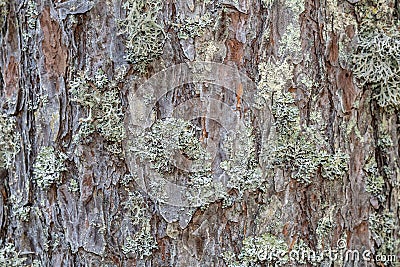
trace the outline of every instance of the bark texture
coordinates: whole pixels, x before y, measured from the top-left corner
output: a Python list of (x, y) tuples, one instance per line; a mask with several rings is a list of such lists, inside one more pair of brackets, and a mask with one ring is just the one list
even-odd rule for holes
[[(400, 198), (399, 125), (398, 104), (382, 105), (375, 96), (380, 87), (387, 88), (384, 80), (369, 82), (358, 67), (357, 76), (352, 71), (360, 64), (379, 64), (368, 58), (357, 57), (359, 41), (380, 30), (396, 45), (399, 37), (397, 23), (400, 9), (398, 1), (294, 0), (167, 0), (163, 1), (117, 0), (82, 1), (78, 0), (0, 0), (0, 105), (2, 114), (0, 118), (0, 241), (0, 266), (304, 266), (395, 266), (394, 261), (378, 259), (376, 255), (394, 255), (400, 261)], [(252, 161), (245, 167), (262, 170), (264, 176), (253, 181), (240, 171), (218, 167), (228, 159), (222, 146), (221, 126), (209, 119), (215, 114), (205, 105), (203, 119), (191, 120), (199, 129), (196, 138), (211, 140), (217, 144), (218, 154), (211, 168), (214, 173), (240, 172), (228, 194), (196, 208), (180, 208), (158, 202), (135, 184), (135, 165), (125, 151), (139, 140), (129, 134), (129, 118), (137, 116), (128, 96), (155, 73), (173, 65), (197, 60), (222, 63), (238, 69), (254, 82), (257, 98), (265, 100), (266, 109), (245, 110), (245, 90), (238, 88), (233, 93), (215, 85), (189, 84), (170, 90), (155, 106), (154, 119), (163, 119), (172, 115), (174, 107), (194, 97), (215, 98), (241, 111), (238, 120), (248, 120), (250, 132), (243, 141)], [(289, 250), (302, 247), (316, 252), (335, 247), (343, 241), (346, 249), (362, 251), (371, 250), (371, 260), (322, 259), (311, 262), (261, 259), (258, 254), (271, 248)], [(234, 124), (231, 114), (221, 113), (220, 120)], [(192, 113), (199, 108), (195, 101), (193, 107), (185, 106), (184, 113)], [(178, 182), (188, 182), (174, 170)], [(230, 162), (240, 164), (240, 158)]]

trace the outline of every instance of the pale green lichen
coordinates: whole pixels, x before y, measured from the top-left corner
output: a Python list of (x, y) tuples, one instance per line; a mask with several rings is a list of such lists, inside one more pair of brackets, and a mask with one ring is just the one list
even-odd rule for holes
[(23, 31), (22, 35), (23, 39), (22, 50), (26, 51), (29, 47), (28, 41), (34, 36), (34, 32), (36, 31), (36, 22), (39, 15), (39, 13), (37, 9), (37, 3), (34, 1), (27, 1), (26, 12), (25, 14), (27, 27), (26, 30)]
[(205, 13), (204, 15), (200, 16), (191, 17), (187, 17), (183, 19), (177, 21), (174, 25), (178, 30), (178, 38), (186, 40), (185, 39), (198, 37), (203, 35), (206, 29), (211, 26), (214, 20), (213, 19), (210, 13)]
[(393, 142), (392, 138), (387, 130), (386, 131), (387, 125), (386, 127), (384, 122), (383, 124), (379, 125), (378, 132), (378, 142), (377, 144), (380, 149), (382, 149), (382, 151), (388, 151), (389, 148), (393, 146)]
[(19, 220), (23, 222), (28, 222), (30, 217), (30, 212), (31, 208), (29, 206), (26, 206), (22, 207), (18, 207), (15, 211), (15, 215), (18, 219)]
[(122, 151), (120, 144), (125, 137), (125, 129), (123, 123), (123, 115), (121, 101), (119, 95), (119, 91), (114, 82), (110, 81), (100, 68), (92, 78), (85, 74), (81, 73), (75, 77), (76, 78), (69, 83), (70, 89), (71, 100), (79, 104), (88, 110), (88, 117), (79, 119), (79, 128), (78, 132), (74, 137), (74, 142), (81, 142), (90, 141), (89, 137), (95, 132), (98, 132), (103, 138), (112, 143), (107, 147), (114, 153), (120, 154)]
[(382, 203), (386, 200), (385, 190), (385, 182), (382, 175), (380, 175), (376, 161), (374, 157), (371, 157), (365, 164), (363, 169), (367, 175), (366, 184), (366, 191), (370, 193), (374, 196)]
[(22, 221), (20, 222), (25, 222), (29, 221), (30, 216), (31, 208), (30, 206), (24, 205), (23, 196), (20, 194), (12, 194), (10, 198), (10, 203), (13, 203), (12, 208), (12, 212), (13, 216), (15, 216), (17, 220)]
[(279, 46), (278, 53), (279, 57), (283, 57), (286, 56), (285, 53), (289, 53), (298, 57), (301, 53), (302, 52), (300, 35), (301, 33), (300, 27), (296, 24), (297, 25), (291, 24), (289, 24), (286, 29), (279, 42)]
[(211, 181), (211, 171), (210, 156), (202, 146), (199, 140), (196, 136), (197, 129), (190, 122), (180, 119), (169, 118), (157, 121), (148, 132), (143, 132), (133, 144), (132, 142), (131, 151), (143, 160), (147, 160), (151, 163), (151, 167), (161, 174), (170, 174), (177, 170), (177, 167), (173, 161), (177, 152), (179, 152), (192, 161), (190, 172), (190, 182), (193, 184), (205, 185)]
[(400, 105), (400, 93), (397, 89), (400, 83), (398, 72), (400, 65), (400, 56), (398, 52), (400, 48), (400, 38), (398, 21), (395, 17), (397, 12), (396, 5), (393, 0), (380, 0), (378, 1), (360, 1), (356, 6), (356, 11), (361, 20), (361, 25), (359, 33), (357, 46), (353, 54), (353, 71), (356, 77), (360, 79), (362, 85), (367, 85), (371, 87), (373, 91), (373, 96), (381, 107), (391, 107)]
[(251, 127), (243, 126), (235, 132), (230, 134), (224, 141), (223, 148), (226, 153), (228, 159), (221, 162), (220, 167), (229, 175), (228, 187), (237, 189), (240, 195), (243, 194), (244, 190), (253, 190), (259, 188), (263, 182), (262, 177), (262, 172), (256, 157), (255, 142), (255, 138)]
[(286, 243), (283, 239), (277, 237), (269, 234), (264, 234), (260, 236), (252, 236), (248, 237), (243, 240), (243, 245), (241, 251), (238, 256), (238, 258), (241, 263), (248, 264), (266, 262), (270, 264), (274, 264), (276, 266), (285, 266), (288, 261), (288, 257), (277, 257), (282, 253), (288, 253), (288, 247)]
[(3, 28), (6, 20), (6, 18), (8, 14), (8, 0), (0, 0), (0, 31)]
[(39, 14), (37, 10), (37, 5), (35, 1), (28, 1), (27, 4), (27, 8), (26, 15), (28, 27), (29, 30), (34, 30), (36, 27), (36, 21)]
[[(133, 155), (144, 161), (149, 162), (149, 166), (164, 178), (173, 176), (182, 178), (183, 185), (187, 186), (184, 193), (190, 205), (201, 207), (206, 207), (208, 204), (224, 197), (225, 193), (224, 187), (218, 182), (213, 180), (213, 175), (211, 166), (212, 160), (210, 155), (204, 147), (197, 134), (199, 129), (189, 122), (181, 119), (171, 118), (167, 118), (164, 120), (159, 120), (154, 123), (151, 128), (139, 134), (129, 146)], [(149, 190), (151, 194), (159, 199), (168, 200), (168, 196), (165, 191), (165, 181), (157, 179), (150, 182)]]
[(16, 119), (0, 113), (0, 168), (5, 168), (7, 169), (11, 167), (13, 162), (16, 155), (19, 151), (20, 147), (20, 134), (16, 130)]
[(366, 29), (371, 29), (378, 28), (382, 29), (387, 27), (389, 25), (396, 23), (395, 14), (397, 13), (395, 0), (364, 0), (362, 1), (358, 1), (355, 5), (355, 11), (357, 15), (361, 21), (361, 26)]
[(327, 13), (326, 20), (326, 30), (341, 34), (345, 31), (348, 26), (356, 26), (357, 23), (354, 17), (351, 13), (351, 9), (349, 7), (350, 4), (337, 0), (326, 0), (326, 9)]
[(135, 258), (143, 259), (149, 256), (151, 256), (154, 249), (157, 249), (157, 243), (155, 239), (151, 233), (150, 221), (150, 217), (147, 210), (147, 206), (142, 195), (138, 192), (129, 192), (127, 200), (123, 204), (125, 211), (126, 215), (133, 227), (139, 229), (133, 234), (128, 235), (123, 244), (122, 248), (123, 254), (133, 254)]
[(1, 249), (0, 247), (0, 267), (20, 267), (25, 265), (26, 258), (20, 256), (20, 252), (16, 250), (15, 246), (10, 243), (5, 244)]
[(74, 193), (79, 191), (79, 186), (78, 182), (74, 179), (71, 179), (69, 184), (68, 189), (70, 192)]
[(360, 34), (356, 52), (353, 57), (354, 73), (362, 82), (363, 85), (367, 84), (371, 85), (374, 93), (373, 95), (381, 107), (391, 106), (398, 106), (400, 103), (400, 94), (398, 88), (400, 84), (400, 79), (398, 75), (398, 70), (400, 66), (400, 56), (398, 52), (400, 49), (400, 35), (398, 30), (396, 28), (384, 30), (377, 29)]
[(335, 225), (333, 213), (335, 209), (335, 205), (332, 205), (323, 217), (319, 219), (316, 230), (317, 242), (317, 249), (319, 250), (323, 250), (328, 248), (325, 247), (328, 243)]
[(228, 267), (255, 266), (286, 266), (288, 263), (288, 257), (287, 253), (289, 249), (285, 241), (284, 240), (273, 235), (267, 233), (259, 236), (250, 236), (245, 238), (242, 243), (242, 247), (239, 254), (236, 256), (232, 251), (226, 251), (223, 255), (224, 260)]
[[(371, 234), (372, 239), (374, 240), (377, 248), (375, 255), (398, 255), (400, 245), (400, 241), (395, 238), (397, 226), (396, 221), (396, 217), (394, 213), (387, 210), (385, 210), (381, 213), (371, 213), (369, 217), (369, 227)], [(382, 263), (386, 266), (392, 266), (390, 261), (383, 261)], [(383, 259), (383, 257), (380, 258)]]
[[(338, 42), (338, 60), (340, 65), (344, 68), (348, 69), (351, 61), (351, 57), (353, 45), (353, 36), (351, 32), (357, 30), (358, 23), (355, 18), (352, 6), (348, 1), (332, 0), (326, 0), (326, 8), (324, 18), (324, 26), (323, 30), (324, 38), (328, 42)], [(331, 39), (335, 37), (335, 40)]]
[(314, 251), (305, 243), (303, 239), (297, 238), (292, 241), (292, 245), (288, 246), (284, 239), (278, 236), (267, 233), (259, 236), (252, 236), (246, 237), (243, 241), (241, 249), (238, 255), (231, 251), (225, 251), (222, 255), (224, 261), (228, 267), (239, 267), (262, 266), (301, 266), (310, 264), (313, 266), (320, 266), (324, 259), (325, 254)]
[(301, 42), (301, 32), (299, 19), (300, 14), (304, 11), (304, 0), (287, 0), (284, 4), (287, 9), (288, 17), (290, 16), (292, 18), (286, 26), (285, 32), (283, 33), (281, 38), (279, 41), (278, 56), (283, 58), (283, 57), (294, 60), (292, 61), (297, 61), (301, 59), (303, 55), (302, 51)]
[(149, 231), (151, 229), (145, 228), (140, 231), (132, 236), (129, 236), (126, 238), (124, 246), (122, 248), (123, 253), (125, 254), (134, 253), (135, 257), (142, 259), (144, 259), (144, 258), (152, 255), (152, 251), (157, 248), (156, 242), (154, 238)]
[(54, 147), (42, 147), (39, 152), (33, 166), (33, 172), (34, 178), (38, 186), (43, 189), (48, 189), (51, 185), (55, 183), (60, 182), (61, 178), (61, 172), (62, 172), (67, 170), (64, 163), (66, 159), (66, 155), (62, 153), (55, 150)]
[[(268, 169), (273, 170), (277, 167), (285, 170), (289, 170), (292, 178), (300, 182), (307, 184), (311, 183), (312, 178), (321, 170), (321, 177), (331, 180), (342, 177), (347, 172), (349, 156), (339, 151), (335, 153), (329, 153), (329, 145), (323, 136), (321, 126), (316, 123), (322, 120), (317, 113), (312, 113), (309, 125), (305, 126), (300, 124), (300, 113), (298, 108), (295, 104), (295, 100), (293, 94), (283, 89), (291, 85), (292, 72), (293, 68), (285, 61), (276, 63), (269, 61), (259, 65), (260, 78), (258, 84), (258, 94), (265, 103), (271, 102), (271, 112), (274, 117), (274, 128), (276, 136), (274, 142), (267, 143), (262, 152), (264, 162)], [(262, 104), (258, 106), (262, 108)]]
[(121, 142), (125, 136), (125, 131), (123, 123), (123, 115), (121, 105), (121, 101), (119, 97), (119, 93), (116, 89), (104, 92), (101, 97), (101, 101), (98, 112), (99, 112), (97, 119), (96, 128), (103, 137), (107, 140), (113, 142)]
[(164, 1), (158, 0), (152, 0), (148, 1), (138, 0), (128, 0), (121, 6), (126, 12), (125, 18), (119, 21), (120, 33), (125, 36), (126, 53), (125, 57), (128, 62), (132, 64), (135, 70), (145, 74), (147, 66), (161, 55), (166, 37), (162, 26), (157, 23), (157, 17), (163, 6)]

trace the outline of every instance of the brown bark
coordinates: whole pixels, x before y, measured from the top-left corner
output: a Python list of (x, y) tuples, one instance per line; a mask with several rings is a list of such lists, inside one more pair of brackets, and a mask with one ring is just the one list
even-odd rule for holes
[[(18, 119), (16, 128), (21, 137), (20, 150), (10, 168), (0, 170), (0, 248), (11, 242), (30, 266), (35, 259), (43, 266), (227, 266), (221, 254), (229, 250), (239, 255), (245, 238), (271, 232), (291, 247), (301, 238), (312, 249), (317, 250), (319, 240), (324, 247), (335, 247), (339, 239), (345, 235), (348, 249), (364, 251), (368, 249), (377, 254), (381, 245), (371, 229), (370, 217), (391, 213), (395, 228), (387, 230), (395, 247), (394, 254), (400, 259), (399, 242), (399, 138), (397, 107), (391, 111), (378, 106), (368, 85), (361, 86), (353, 75), (350, 61), (343, 60), (342, 56), (355, 47), (359, 20), (350, 1), (304, 1), (304, 9), (297, 15), (290, 6), (291, 1), (276, 1), (270, 6), (254, 0), (188, 1), (165, 1), (157, 19), (167, 36), (161, 56), (147, 66), (145, 75), (137, 71), (126, 60), (126, 35), (118, 35), (118, 20), (127, 16), (119, 1), (33, 1), (36, 12), (29, 13), (29, 1), (0, 0), (7, 3), (7, 14), (0, 38), (0, 101), (2, 112)], [(115, 80), (121, 65), (129, 68), (117, 86), (125, 118), (131, 115), (127, 95), (155, 73), (172, 65), (195, 60), (207, 60), (234, 66), (257, 83), (259, 79), (259, 63), (280, 60), (286, 59), (293, 68), (293, 80), (285, 83), (284, 90), (292, 93), (300, 113), (300, 123), (305, 127), (311, 123), (310, 115), (317, 110), (322, 116), (321, 125), (331, 153), (341, 150), (349, 156), (348, 170), (344, 176), (333, 181), (322, 178), (320, 167), (308, 186), (293, 180), (288, 169), (278, 168), (268, 176), (265, 189), (246, 190), (242, 198), (229, 207), (224, 207), (221, 199), (203, 208), (180, 210), (156, 202), (141, 190), (150, 222), (150, 232), (158, 245), (147, 258), (123, 253), (122, 249), (129, 235), (138, 231), (138, 226), (126, 221), (128, 210), (123, 206), (130, 194), (141, 189), (132, 180), (127, 187), (122, 184), (129, 173), (130, 159), (106, 150), (109, 145), (116, 144), (97, 131), (90, 135), (91, 141), (76, 144), (72, 139), (80, 126), (80, 119), (88, 117), (88, 110), (71, 100), (69, 83), (83, 70), (92, 78), (100, 67), (110, 80)], [(52, 147), (68, 156), (65, 162), (66, 171), (61, 172), (61, 180), (45, 190), (39, 188), (33, 173), (41, 147)], [(180, 18), (191, 17), (209, 12), (216, 20), (195, 38), (179, 39), (177, 27), (172, 25)], [(188, 85), (176, 89), (157, 105), (157, 117), (164, 118), (171, 109), (204, 88)], [(368, 172), (364, 170), (372, 157), (376, 160), (378, 174), (384, 178), (384, 201), (378, 201), (376, 196), (366, 191)], [(301, 29), (300, 41), (294, 49), (281, 42), (288, 27), (297, 23)], [(220, 140), (218, 125), (199, 120), (198, 124), (203, 130), (203, 137)], [(243, 89), (238, 88), (236, 94), (222, 91), (219, 99), (240, 106)], [(316, 230), (323, 217), (329, 219), (332, 225), (321, 240)], [(266, 119), (263, 113), (252, 113), (255, 128), (262, 128)], [(210, 55), (202, 50), (211, 41), (218, 49)], [(378, 145), (385, 134), (393, 143), (384, 149)], [(28, 207), (28, 220), (22, 220), (15, 212)], [(305, 73), (314, 83), (308, 88), (300, 79)], [(380, 261), (361, 262), (359, 266), (382, 266)], [(77, 181), (80, 189), (76, 192), (70, 191), (72, 181)], [(343, 22), (343, 9), (355, 24)], [(334, 266), (355, 266), (354, 262), (343, 263), (337, 260)], [(258, 154), (262, 144), (256, 142)], [(330, 8), (329, 3), (336, 3), (335, 9)], [(95, 85), (88, 86), (95, 92)]]

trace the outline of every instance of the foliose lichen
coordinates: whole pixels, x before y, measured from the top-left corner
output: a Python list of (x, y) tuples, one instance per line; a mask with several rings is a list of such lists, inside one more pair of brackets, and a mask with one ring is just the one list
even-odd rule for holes
[(400, 49), (400, 35), (397, 27), (386, 29), (382, 29), (376, 28), (371, 30), (369, 29), (360, 33), (356, 51), (353, 56), (353, 71), (357, 78), (361, 79), (361, 84), (363, 85), (367, 84), (371, 86), (373, 91), (373, 96), (381, 107), (394, 106), (398, 106), (400, 103), (400, 94), (398, 88), (400, 84), (400, 79), (398, 74), (398, 70), (400, 66), (400, 56), (398, 52)]
[[(264, 103), (271, 102), (271, 112), (274, 118), (275, 141), (264, 146), (262, 154), (264, 162), (268, 169), (273, 170), (277, 167), (287, 170), (291, 173), (291, 177), (302, 183), (309, 184), (314, 176), (320, 171), (321, 177), (331, 180), (342, 177), (346, 172), (348, 168), (348, 155), (339, 151), (335, 153), (329, 153), (329, 145), (322, 133), (324, 129), (317, 123), (323, 120), (318, 113), (313, 113), (310, 117), (310, 121), (308, 125), (301, 125), (300, 120), (300, 113), (295, 101), (294, 95), (284, 89), (291, 85), (292, 72), (293, 68), (285, 61), (276, 63), (269, 61), (260, 64), (259, 68), (260, 76), (258, 84), (258, 91), (259, 97), (265, 100)], [(262, 108), (262, 104), (258, 107)]]
[(239, 193), (239, 197), (246, 190), (254, 190), (260, 187), (263, 182), (262, 173), (256, 154), (255, 146), (256, 146), (252, 127), (248, 127), (244, 126), (229, 135), (224, 141), (223, 148), (227, 156), (227, 160), (221, 162), (220, 165), (221, 169), (224, 170), (229, 177), (228, 183), (228, 187), (237, 189)]
[(328, 249), (323, 245), (329, 244), (330, 236), (335, 225), (333, 218), (333, 213), (335, 209), (335, 205), (332, 205), (323, 217), (318, 220), (317, 229), (316, 227), (317, 246), (316, 248), (321, 251), (325, 249)]
[(29, 221), (31, 209), (31, 206), (25, 205), (24, 204), (23, 197), (22, 195), (17, 193), (18, 194), (12, 194), (10, 197), (10, 198), (9, 202), (12, 203), (12, 215), (15, 216), (16, 219), (22, 222), (26, 222)]
[(23, 30), (22, 37), (23, 37), (22, 50), (25, 51), (27, 50), (29, 46), (28, 41), (29, 43), (29, 39), (33, 38), (34, 34), (36, 30), (36, 22), (39, 15), (39, 13), (37, 9), (37, 3), (34, 1), (29, 1), (25, 2), (27, 6), (26, 7), (26, 13), (25, 13), (27, 28)]
[(25, 257), (21, 257), (19, 251), (17, 251), (14, 245), (10, 243), (6, 243), (1, 249), (0, 247), (0, 266), (3, 267), (17, 267), (24, 266), (26, 259)]
[(233, 252), (227, 251), (224, 255), (224, 259), (226, 263), (229, 267), (252, 266), (258, 266), (262, 264), (266, 266), (284, 266), (288, 263), (288, 259), (287, 255), (280, 257), (280, 255), (283, 255), (289, 251), (288, 246), (284, 240), (273, 235), (267, 233), (259, 236), (250, 236), (245, 238), (242, 243), (242, 247), (239, 254), (236, 256)]
[(384, 179), (382, 175), (380, 175), (376, 161), (374, 157), (371, 157), (366, 163), (363, 168), (363, 169), (367, 175), (366, 184), (366, 191), (370, 193), (378, 199), (381, 203), (385, 202), (386, 198), (385, 191), (385, 183)]
[(106, 141), (110, 142), (110, 145), (106, 147), (118, 154), (122, 151), (120, 144), (125, 137), (125, 129), (123, 123), (123, 115), (121, 102), (118, 88), (114, 82), (110, 81), (100, 68), (92, 78), (87, 75), (88, 74), (80, 73), (69, 83), (70, 89), (71, 100), (77, 103), (81, 106), (87, 109), (88, 117), (79, 119), (79, 128), (78, 132), (74, 137), (74, 142), (81, 142), (90, 141), (89, 137), (95, 132), (98, 132)]
[(157, 244), (155, 239), (151, 233), (150, 218), (148, 212), (146, 203), (143, 197), (139, 192), (135, 191), (136, 192), (129, 192), (127, 200), (123, 204), (124, 210), (125, 208), (127, 218), (130, 220), (132, 227), (139, 229), (133, 234), (131, 234), (126, 238), (122, 247), (123, 254), (129, 254), (131, 253), (137, 258), (143, 259), (151, 255), (154, 249), (157, 249)]
[(36, 182), (39, 187), (45, 190), (49, 188), (54, 183), (60, 182), (61, 177), (61, 173), (67, 170), (65, 166), (65, 161), (67, 156), (61, 152), (57, 151), (53, 147), (42, 147), (39, 152), (33, 166), (33, 175)]
[(355, 6), (355, 10), (360, 19), (360, 26), (358, 34), (358, 41), (352, 57), (353, 72), (360, 81), (362, 86), (366, 85), (372, 87), (372, 96), (376, 99), (379, 106), (384, 107), (392, 107), (400, 105), (400, 95), (397, 89), (400, 82), (398, 71), (400, 63), (400, 54), (397, 52), (400, 48), (400, 39), (398, 17), (398, 12), (395, 1), (391, 0), (379, 0), (377, 1), (360, 1)]
[(191, 17), (187, 17), (183, 19), (178, 20), (177, 22), (173, 24), (178, 30), (178, 38), (186, 40), (185, 39), (198, 37), (203, 35), (207, 27), (211, 26), (214, 20), (213, 19), (210, 13), (205, 13), (205, 14), (201, 16)]
[[(396, 227), (396, 217), (394, 213), (387, 210), (385, 210), (379, 213), (377, 212), (372, 212), (369, 217), (369, 227), (371, 234), (371, 236), (375, 243), (377, 248), (375, 252), (376, 255), (396, 255), (399, 253), (400, 241), (395, 238), (395, 232), (398, 227)], [(381, 262), (386, 266), (392, 266), (389, 257), (381, 257)], [(383, 260), (387, 258), (387, 261)]]
[(292, 59), (295, 62), (299, 61), (303, 55), (301, 45), (301, 33), (299, 17), (304, 10), (304, 1), (300, 0), (289, 0), (284, 2), (286, 9), (287, 14), (292, 18), (286, 26), (285, 32), (283, 33), (281, 38), (279, 41), (278, 56)]
[(0, 114), (0, 168), (5, 168), (7, 169), (11, 167), (15, 156), (19, 151), (20, 147), (20, 134), (16, 130), (16, 121), (15, 117), (10, 117), (4, 114)]
[(141, 73), (145, 73), (147, 65), (151, 63), (161, 55), (166, 37), (163, 27), (159, 24), (157, 22), (158, 13), (162, 10), (164, 1), (158, 0), (152, 0), (148, 1), (138, 0), (128, 0), (121, 6), (126, 12), (126, 17), (118, 21), (120, 30), (119, 33), (125, 36), (126, 53), (125, 57), (128, 62), (132, 64), (135, 70)]
[(196, 136), (197, 129), (189, 121), (173, 118), (167, 118), (164, 120), (158, 120), (151, 128), (149, 132), (143, 132), (141, 136), (132, 144), (131, 148), (132, 152), (143, 160), (148, 160), (151, 164), (152, 168), (156, 170), (160, 173), (169, 174), (174, 172), (177, 168), (172, 160), (178, 150), (193, 162), (191, 168), (192, 172), (191, 179), (202, 184), (209, 182), (211, 178), (211, 166), (209, 162), (210, 156), (202, 146), (199, 140)]
[[(218, 199), (223, 198), (225, 192), (220, 182), (214, 181), (211, 164), (212, 160), (210, 155), (204, 147), (197, 134), (200, 130), (188, 121), (174, 118), (168, 118), (154, 122), (150, 129), (139, 134), (129, 146), (132, 154), (142, 160), (150, 163), (150, 167), (157, 172), (163, 177), (180, 177), (181, 181), (187, 188), (184, 193), (191, 205), (205, 207), (210, 203)], [(163, 199), (169, 198), (165, 194), (163, 181), (156, 180), (150, 183), (150, 190), (152, 195), (157, 195), (158, 198)]]
[(2, 29), (5, 23), (6, 18), (8, 14), (8, 0), (0, 0), (0, 30)]

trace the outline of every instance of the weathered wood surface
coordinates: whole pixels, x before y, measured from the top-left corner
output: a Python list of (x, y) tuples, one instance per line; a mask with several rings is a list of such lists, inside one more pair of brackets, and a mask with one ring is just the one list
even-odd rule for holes
[[(352, 52), (356, 49), (361, 20), (357, 5), (374, 6), (368, 2), (337, 0), (320, 1), (300, 0), (274, 1), (236, 0), (200, 1), (166, 0), (156, 15), (156, 21), (165, 33), (161, 54), (145, 67), (145, 73), (138, 71), (139, 66), (126, 61), (126, 33), (121, 35), (118, 21), (125, 18), (127, 11), (122, 5), (124, 1), (109, 0), (89, 1), (44, 1), (0, 0), (1, 51), (0, 56), (0, 102), (3, 113), (16, 118), (16, 131), (20, 133), (20, 148), (11, 166), (0, 168), (0, 245), (13, 244), (27, 265), (38, 266), (227, 266), (222, 255), (228, 251), (243, 255), (243, 239), (268, 233), (291, 248), (301, 239), (313, 251), (334, 247), (344, 237), (348, 249), (400, 256), (399, 207), (399, 125), (398, 107), (379, 107), (369, 84), (363, 86), (353, 74)], [(167, 67), (194, 60), (211, 61), (234, 66), (260, 86), (260, 63), (273, 62), (277, 78), (285, 83), (279, 88), (293, 96), (294, 102), (291, 107), (298, 108), (300, 128), (319, 132), (327, 146), (318, 143), (314, 150), (324, 149), (332, 154), (340, 151), (349, 157), (346, 163), (348, 171), (333, 180), (322, 178), (320, 165), (307, 184), (294, 180), (289, 166), (274, 167), (272, 172), (267, 172), (259, 136), (255, 140), (257, 159), (267, 174), (264, 185), (252, 190), (244, 190), (243, 196), (228, 207), (220, 200), (200, 208), (182, 210), (158, 203), (141, 191), (144, 222), (136, 223), (128, 193), (140, 190), (129, 178), (130, 158), (124, 157), (124, 153), (112, 153), (108, 146), (121, 144), (108, 139), (109, 135), (98, 128), (81, 142), (72, 141), (88, 114), (88, 106), (72, 101), (70, 83), (82, 72), (93, 78), (100, 68), (116, 88), (124, 117), (136, 116), (130, 112), (128, 94), (154, 74)], [(42, 147), (54, 147), (56, 157), (65, 157), (64, 170), (60, 170), (60, 180), (45, 188), (39, 186), (34, 170)], [(173, 108), (199, 92), (205, 97), (214, 86), (188, 85), (172, 90), (157, 106), (157, 118), (167, 117)], [(156, 246), (147, 257), (145, 252), (125, 253), (128, 238), (143, 230), (156, 240)], [(187, 18), (194, 18), (195, 26), (207, 13), (213, 18), (205, 27), (179, 31)], [(220, 143), (219, 126), (209, 121), (203, 123), (199, 119), (198, 124)], [(398, 20), (399, 2), (387, 0), (378, 8), (394, 10), (387, 19)], [(237, 105), (239, 91), (234, 94), (222, 90), (217, 92), (218, 100)], [(266, 112), (252, 114), (255, 128), (267, 128)], [(382, 176), (383, 182), (372, 194), (366, 183)], [(354, 262), (336, 260), (333, 266), (356, 266)], [(91, 83), (88, 88), (102, 98), (105, 93)], [(360, 266), (382, 266), (380, 261), (360, 262)], [(273, 111), (274, 95), (267, 102), (275, 118), (281, 116)], [(285, 62), (291, 67), (291, 72), (282, 72), (280, 68)], [(332, 266), (326, 261), (320, 261), (317, 266)], [(263, 266), (267, 263), (253, 261), (254, 266)], [(95, 116), (104, 112), (93, 108)], [(0, 266), (12, 266), (4, 262), (0, 258)], [(395, 248), (391, 251), (385, 250), (387, 244)], [(293, 261), (284, 265), (301, 266)], [(220, 120), (230, 120), (232, 113)], [(12, 261), (14, 256), (10, 252), (7, 257)], [(387, 261), (385, 266), (396, 266)], [(99, 100), (98, 107), (105, 104)]]

